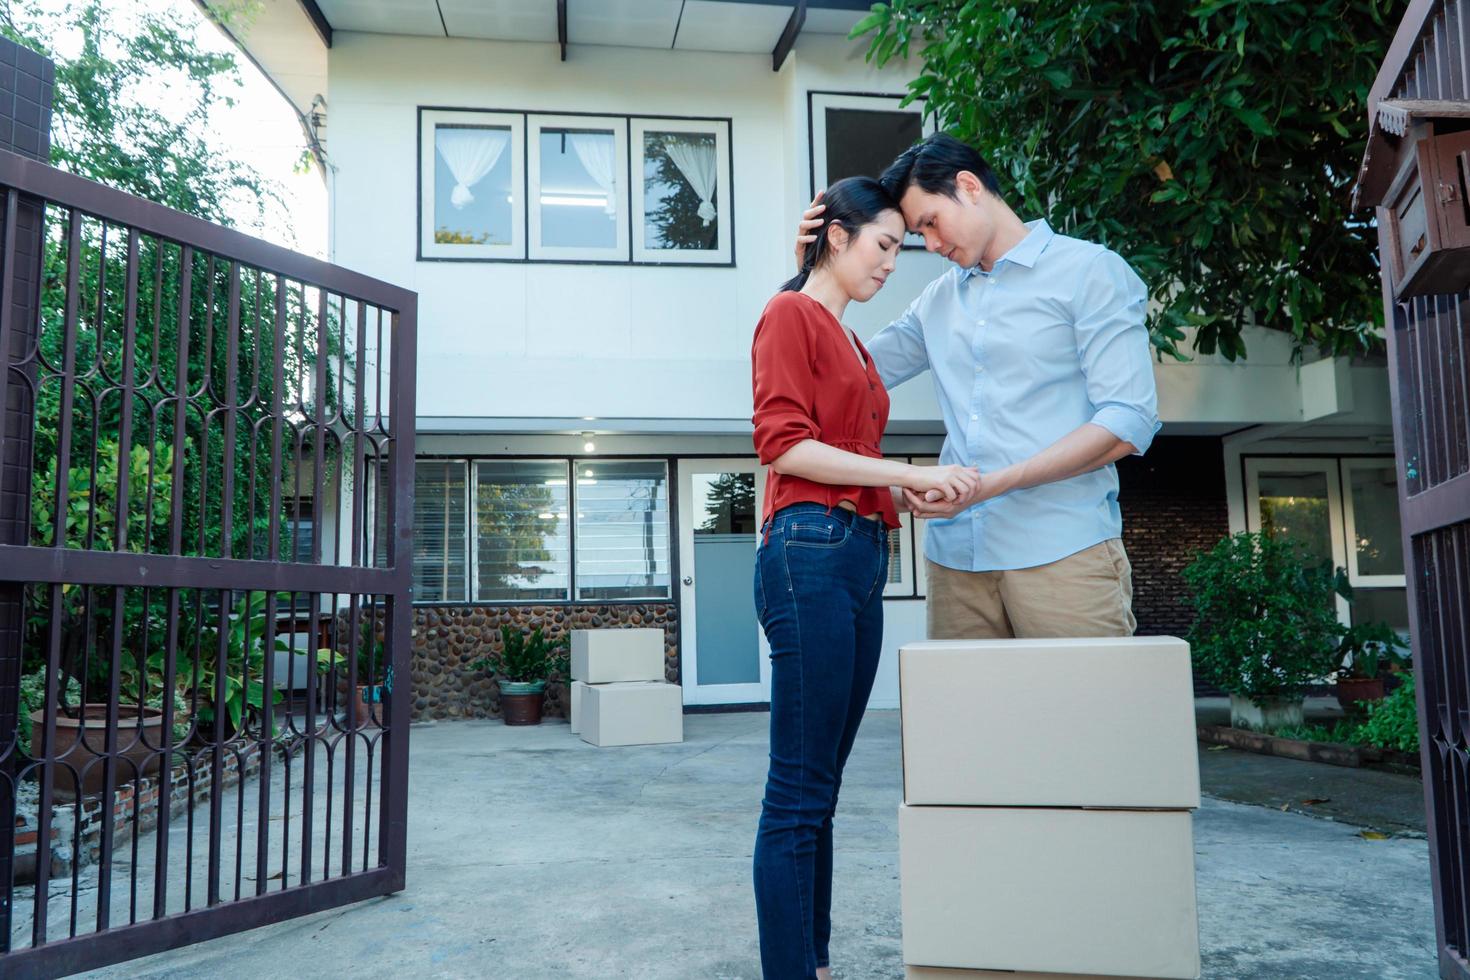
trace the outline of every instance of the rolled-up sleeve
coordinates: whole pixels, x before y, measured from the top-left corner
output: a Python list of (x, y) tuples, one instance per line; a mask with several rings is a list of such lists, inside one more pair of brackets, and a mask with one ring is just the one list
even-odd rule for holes
[(769, 309), (757, 325), (752, 348), (754, 444), (760, 463), (769, 465), (805, 439), (817, 439), (820, 432), (815, 416), (815, 385), (812, 367), (812, 344), (807, 324), (797, 314), (785, 309)]
[(1090, 421), (1135, 447), (1137, 456), (1145, 453), (1160, 427), (1157, 411), (1157, 395), (1145, 317), (1148, 296), (1143, 282), (1117, 253), (1104, 250), (1091, 262), (1074, 299), (1074, 319), (1078, 353), (1089, 399), (1094, 409)]

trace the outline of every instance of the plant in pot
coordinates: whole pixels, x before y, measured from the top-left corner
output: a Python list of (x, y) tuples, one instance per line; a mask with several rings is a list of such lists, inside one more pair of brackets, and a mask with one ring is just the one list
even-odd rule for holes
[(352, 710), (356, 728), (378, 727), (382, 724), (383, 707), (379, 707), (375, 716), (373, 705), (383, 705), (385, 695), (391, 687), (389, 667), (384, 658), (384, 643), (377, 635), (377, 627), (380, 617), (364, 611), (361, 617), (355, 655), (355, 692), (353, 674), (349, 669), (347, 650), (322, 649), (318, 651), (317, 667), (319, 672), (334, 675), (334, 689), (338, 697), (339, 710)]
[(539, 626), (527, 634), (506, 625), (501, 627), (502, 640), (499, 650), (492, 650), (488, 656), (471, 665), (471, 669), (494, 671), (499, 682), (502, 714), (507, 725), (536, 725), (541, 723), (547, 680), (567, 672), (568, 652), (565, 642), (553, 643), (545, 639)]
[(1312, 562), (1296, 541), (1259, 532), (1241, 532), (1221, 540), (1211, 551), (1201, 553), (1183, 572), (1195, 618), (1188, 635), (1195, 667), (1201, 676), (1230, 695), (1232, 726), (1268, 729), (1302, 724), (1302, 700), (1306, 688), (1337, 670), (1340, 629), (1334, 610), (1334, 598), (1341, 581), (1342, 573)]
[(1395, 630), (1385, 622), (1358, 623), (1343, 630), (1338, 649), (1339, 665), (1336, 676), (1336, 698), (1345, 711), (1356, 710), (1364, 703), (1382, 700), (1385, 696), (1384, 671), (1405, 669), (1408, 665), (1407, 645)]

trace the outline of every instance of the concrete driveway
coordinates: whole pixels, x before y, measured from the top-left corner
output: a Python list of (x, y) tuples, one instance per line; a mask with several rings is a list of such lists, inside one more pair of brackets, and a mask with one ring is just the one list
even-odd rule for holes
[[(120, 978), (252, 976), (406, 978), (757, 978), (759, 974), (749, 860), (765, 772), (767, 714), (686, 716), (686, 742), (672, 746), (595, 749), (556, 721), (531, 729), (506, 728), (497, 721), (437, 723), (413, 728), (408, 887), (403, 893), (88, 974)], [(1411, 836), (1369, 840), (1349, 824), (1209, 799), (1195, 820), (1201, 933), (1206, 978), (1383, 979), (1436, 977), (1427, 843)], [(900, 780), (897, 712), (870, 712), (849, 763), (838, 814), (833, 950), (834, 974), (844, 980), (901, 977), (896, 825)]]

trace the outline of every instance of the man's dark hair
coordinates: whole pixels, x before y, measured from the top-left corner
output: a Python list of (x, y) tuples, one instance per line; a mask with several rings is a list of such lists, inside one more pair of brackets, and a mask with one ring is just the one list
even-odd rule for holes
[(909, 187), (915, 186), (928, 193), (942, 194), (952, 199), (957, 199), (956, 175), (963, 170), (976, 175), (987, 191), (997, 197), (1001, 196), (999, 183), (993, 171), (976, 150), (960, 140), (941, 132), (925, 138), (900, 154), (881, 176), (880, 183), (896, 199), (900, 199)]

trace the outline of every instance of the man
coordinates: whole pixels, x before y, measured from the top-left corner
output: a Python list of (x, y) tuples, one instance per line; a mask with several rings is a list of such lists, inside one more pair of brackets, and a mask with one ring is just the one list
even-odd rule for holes
[[(1024, 223), (1001, 198), (995, 174), (972, 147), (939, 133), (901, 153), (880, 180), (900, 202), (906, 226), (955, 266), (932, 282), (899, 319), (877, 334), (867, 346), (888, 389), (930, 369), (947, 431), (941, 462), (976, 466), (983, 474), (978, 490), (949, 504), (904, 494), (916, 517), (928, 518), (925, 551), (928, 582), (928, 632), (931, 639), (1132, 635), (1136, 622), (1131, 609), (1131, 569), (1122, 544), (1115, 460), (1145, 452), (1159, 427), (1149, 341), (1145, 323), (1146, 287), (1123, 259), (1106, 247), (1056, 234), (1042, 220)], [(798, 229), (798, 256), (820, 221), (821, 206), (815, 201)]]

